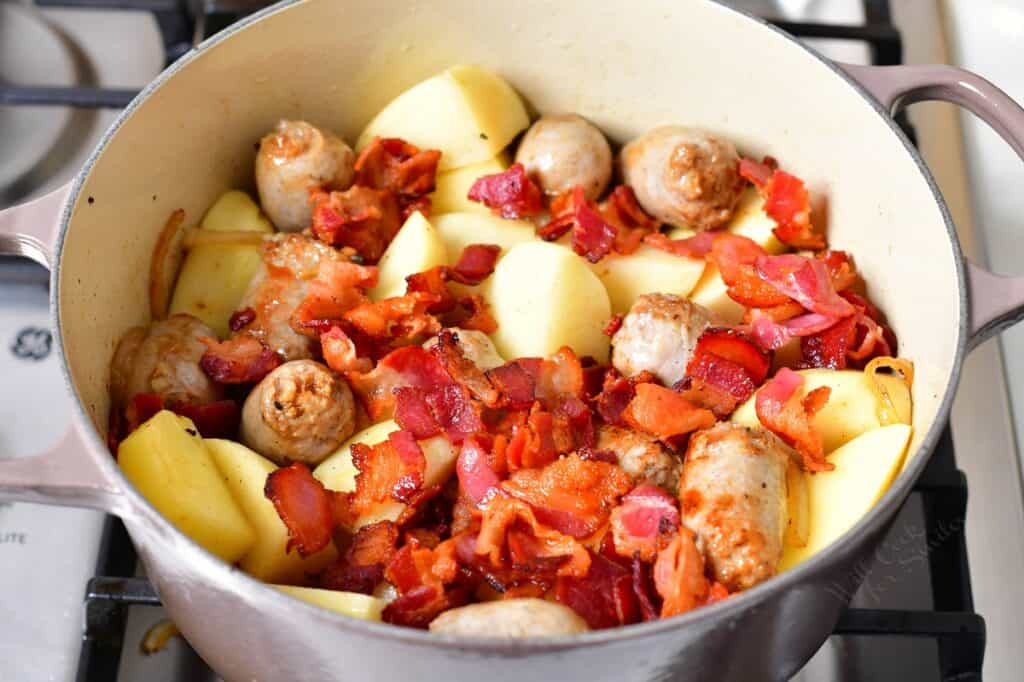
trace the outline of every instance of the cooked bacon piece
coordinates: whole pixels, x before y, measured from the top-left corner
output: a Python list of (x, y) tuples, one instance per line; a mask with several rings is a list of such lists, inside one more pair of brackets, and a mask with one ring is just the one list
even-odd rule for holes
[(841, 292), (856, 283), (859, 277), (851, 256), (847, 251), (827, 250), (816, 254), (816, 258), (822, 260), (825, 264), (834, 288), (837, 292)]
[(636, 394), (622, 413), (622, 417), (629, 426), (656, 436), (663, 440), (711, 426), (716, 421), (713, 413), (708, 410), (696, 407), (673, 390), (651, 383), (645, 383), (635, 386)]
[(410, 432), (418, 439), (430, 438), (440, 433), (441, 429), (421, 391), (408, 387), (394, 388), (395, 399), (395, 420), (401, 428)]
[(355, 249), (367, 262), (376, 263), (401, 226), (403, 218), (401, 208), (394, 192), (389, 190), (379, 190), (359, 185), (355, 185), (342, 192), (334, 191), (329, 193), (324, 191), (312, 192), (310, 199), (312, 206), (312, 231), (320, 241), (335, 246), (346, 246)]
[(778, 256), (760, 256), (755, 264), (758, 275), (766, 282), (772, 285), (776, 290), (799, 303), (809, 311), (837, 319), (856, 313), (855, 307), (837, 293), (833, 286), (829, 271), (824, 261), (792, 254), (785, 254)]
[(704, 561), (696, 546), (693, 532), (682, 526), (673, 540), (658, 553), (653, 570), (653, 576), (656, 588), (663, 601), (660, 617), (665, 618), (684, 613), (705, 604), (709, 593), (709, 584), (704, 572)]
[(470, 244), (464, 248), (457, 262), (450, 270), (451, 279), (465, 285), (477, 285), (493, 273), (496, 264), (501, 251), (501, 247), (493, 244)]
[(490, 370), (486, 372), (487, 378), (501, 393), (504, 406), (514, 409), (525, 409), (530, 407), (535, 399), (535, 390), (536, 378), (539, 373), (540, 359), (525, 359), (521, 358)]
[(571, 348), (564, 346), (549, 358), (541, 361), (536, 378), (535, 396), (549, 409), (553, 409), (567, 398), (584, 398), (584, 380), (582, 364)]
[(566, 399), (553, 411), (554, 421), (553, 428), (556, 447), (560, 452), (593, 447), (596, 440), (595, 430), (592, 412), (584, 402), (577, 398), (571, 397)]
[(307, 295), (293, 312), (290, 321), (291, 328), (298, 333), (314, 336), (338, 324), (345, 312), (369, 301), (366, 291), (377, 284), (378, 270), (375, 266), (364, 266), (345, 261), (323, 259), (320, 264), (315, 278), (309, 282)]
[(382, 579), (385, 568), (393, 559), (396, 553), (399, 536), (397, 527), (389, 521), (381, 521), (376, 523), (364, 526), (357, 532), (345, 554), (339, 561), (324, 571), (320, 578), (320, 586), (327, 589), (371, 594)]
[(208, 347), (200, 361), (200, 365), (206, 375), (218, 383), (229, 384), (256, 383), (282, 363), (281, 358), (253, 336), (243, 334), (221, 342), (205, 336), (199, 339)]
[(394, 389), (404, 386), (409, 386), (422, 391), (450, 382), (450, 378), (431, 353), (418, 346), (407, 346), (393, 351), (380, 360), (372, 371), (367, 373), (350, 372), (345, 375), (351, 387), (363, 404), (372, 421), (376, 422), (389, 418), (394, 414), (395, 404)]
[(497, 322), (491, 313), (489, 305), (481, 295), (472, 295), (459, 299), (459, 304), (465, 313), (465, 317), (457, 317), (451, 320), (450, 326), (455, 326), (465, 329), (480, 331), (486, 334), (491, 334), (497, 330), (498, 326)]
[(356, 490), (347, 495), (348, 510), (352, 517), (359, 517), (372, 511), (379, 505), (395, 500), (408, 503), (422, 488), (427, 461), (411, 433), (398, 431), (389, 435), (388, 439), (371, 446), (360, 443), (352, 445), (352, 461), (359, 473), (356, 479)]
[[(507, 467), (511, 471), (526, 468), (538, 468), (543, 467), (555, 460), (560, 453), (556, 445), (554, 434), (554, 420), (551, 414), (537, 407), (531, 410), (526, 420), (521, 424), (513, 427), (513, 433), (504, 452)], [(561, 451), (568, 452), (570, 447)]]
[(756, 394), (755, 407), (758, 418), (762, 425), (777, 435), (801, 454), (804, 468), (811, 472), (834, 470), (834, 465), (825, 459), (822, 434), (813, 427), (812, 418), (827, 402), (830, 392), (828, 387), (820, 387), (810, 392), (801, 399), (798, 392), (804, 381), (803, 377), (787, 368), (783, 368)]
[(827, 246), (824, 235), (815, 232), (810, 220), (811, 212), (809, 196), (803, 181), (766, 163), (758, 163), (749, 159), (741, 159), (739, 169), (740, 175), (751, 182), (765, 199), (764, 210), (777, 224), (773, 232), (780, 241), (789, 246), (799, 249), (823, 249)]
[(645, 622), (658, 619), (660, 615), (660, 600), (654, 587), (652, 567), (640, 560), (639, 556), (634, 556), (631, 565), (633, 591), (637, 598), (641, 613), (642, 619)]
[(780, 348), (794, 338), (806, 337), (821, 333), (837, 324), (839, 318), (813, 313), (807, 313), (779, 322), (774, 321), (758, 309), (752, 311), (750, 329), (753, 336), (761, 347), (767, 350), (774, 350)]
[(645, 371), (633, 377), (622, 377), (615, 369), (611, 369), (606, 372), (602, 390), (594, 399), (598, 413), (605, 422), (618, 426), (629, 426), (622, 414), (636, 395), (636, 386), (642, 383), (654, 382), (654, 377), (649, 372)]
[(892, 330), (882, 324), (881, 316), (877, 309), (868, 301), (851, 291), (843, 291), (841, 295), (857, 308), (856, 330), (854, 340), (848, 353), (848, 357), (858, 366), (877, 356), (896, 356), (897, 340)]
[(125, 432), (119, 435), (123, 438), (132, 432), (159, 412), (165, 408), (165, 402), (161, 395), (154, 393), (139, 393), (132, 397), (131, 401), (125, 409)]
[(552, 200), (549, 208), (550, 218), (548, 222), (537, 229), (538, 236), (545, 241), (554, 241), (560, 238), (572, 229), (575, 223), (575, 198), (574, 190), (566, 190)]
[(399, 550), (385, 570), (385, 578), (396, 587), (400, 596), (385, 607), (383, 617), (385, 622), (413, 627), (425, 628), (436, 615), (445, 610), (465, 604), (468, 600), (468, 591), (459, 588), (449, 589), (458, 576), (458, 564), (456, 560), (456, 538), (452, 538), (432, 549), (422, 546), (414, 538)]
[(242, 330), (246, 326), (256, 319), (256, 311), (252, 307), (248, 307), (234, 312), (229, 319), (229, 329), (233, 332), (237, 332)]
[(268, 476), (264, 491), (265, 496), (273, 503), (278, 514), (288, 530), (289, 539), (285, 549), (290, 552), (293, 546), (303, 558), (323, 550), (331, 541), (335, 523), (333, 496), (312, 474), (305, 464), (295, 463), (290, 466), (277, 469)]
[(617, 331), (621, 328), (624, 317), (621, 313), (612, 316), (601, 331), (608, 337), (613, 337)]
[(188, 418), (192, 421), (203, 438), (220, 438), (233, 439), (237, 437), (240, 420), (240, 412), (237, 404), (232, 400), (224, 400), (202, 405), (195, 405), (185, 404), (171, 405), (170, 409), (177, 414)]
[(574, 214), (575, 222), (572, 231), (572, 245), (574, 252), (585, 258), (592, 263), (597, 263), (610, 252), (615, 244), (618, 233), (616, 227), (605, 220), (601, 214), (586, 200), (582, 187), (576, 187), (573, 191)]
[(648, 245), (676, 256), (700, 259), (704, 258), (710, 254), (714, 243), (722, 233), (713, 231), (705, 231), (684, 239), (670, 239), (665, 235), (657, 232), (646, 235), (643, 240)]
[[(709, 380), (709, 375), (695, 372), (694, 370), (698, 364), (723, 360), (741, 368), (756, 386), (764, 382), (770, 368), (770, 357), (747, 338), (736, 330), (725, 328), (709, 328), (700, 337), (687, 370), (688, 374)], [(742, 400), (746, 397), (737, 396)]]
[(530, 505), (539, 521), (560, 532), (578, 538), (590, 537), (607, 523), (611, 510), (632, 486), (630, 477), (616, 465), (594, 460), (584, 460), (574, 453), (550, 463), (542, 469), (529, 468), (517, 470), (500, 486), (506, 493)]
[(856, 329), (857, 318), (851, 316), (841, 320), (824, 330), (801, 338), (800, 344), (802, 361), (800, 367), (813, 368), (819, 367), (838, 370), (847, 368), (847, 359)]
[(652, 562), (657, 552), (668, 544), (669, 539), (676, 534), (680, 521), (680, 515), (674, 498), (659, 487), (650, 483), (643, 483), (623, 497), (621, 504), (612, 511), (610, 519), (616, 554), (627, 559), (636, 557), (645, 562)]
[(743, 264), (739, 266), (727, 291), (730, 298), (747, 307), (760, 308), (769, 308), (785, 305), (792, 300), (771, 284), (760, 277), (754, 265)]
[(529, 565), (535, 561), (543, 564), (545, 559), (557, 561), (556, 575), (586, 576), (591, 564), (590, 554), (576, 539), (544, 525), (538, 520), (530, 506), (522, 501), (510, 496), (499, 495), (492, 498), (483, 511), (480, 530), (474, 549), (475, 556), (486, 557), (492, 567), (501, 567), (511, 563), (512, 567)]
[(759, 257), (766, 255), (765, 249), (752, 240), (742, 236), (725, 232), (717, 235), (711, 246), (711, 250), (708, 255), (709, 260), (717, 266), (724, 282), (728, 285), (734, 285), (740, 276), (740, 267), (746, 265), (754, 265)]
[(436, 334), (443, 326), (428, 310), (439, 301), (435, 295), (417, 292), (413, 292), (400, 297), (389, 298), (374, 302), (364, 303), (344, 313), (343, 319), (352, 325), (355, 329), (371, 338), (388, 342), (391, 346), (397, 346), (420, 343), (427, 337)]
[(437, 301), (428, 308), (428, 312), (435, 314), (447, 313), (456, 307), (457, 301), (447, 285), (451, 269), (446, 266), (436, 266), (429, 270), (406, 277), (406, 293), (410, 294), (418, 292), (435, 296)]
[(466, 357), (455, 333), (449, 330), (442, 330), (437, 337), (437, 343), (431, 348), (431, 352), (438, 360), (453, 380), (469, 390), (474, 397), (490, 407), (494, 407), (499, 404), (501, 396), (500, 392), (491, 382), (487, 375), (473, 361)]
[(584, 577), (559, 577), (556, 589), (556, 600), (571, 608), (585, 620), (592, 629), (610, 628), (638, 622), (641, 618), (640, 606), (633, 588), (633, 578), (630, 570), (600, 554), (591, 554), (590, 570)]
[(463, 443), (457, 460), (456, 467), (460, 488), (473, 503), (479, 507), (486, 506), (492, 497), (500, 493), (500, 480), (488, 461), (488, 453), (479, 439), (475, 437), (469, 437)]
[(717, 581), (712, 581), (707, 596), (703, 605), (710, 605), (724, 600), (730, 596), (728, 589), (722, 584)]
[[(673, 386), (673, 390), (695, 406), (710, 410), (719, 419), (727, 419), (735, 410), (740, 401), (728, 390), (707, 382), (699, 377), (687, 376)], [(731, 374), (732, 378), (737, 375)]]
[(356, 345), (348, 335), (338, 326), (332, 326), (328, 331), (321, 334), (320, 339), (323, 357), (325, 362), (333, 371), (341, 373), (354, 372), (369, 372), (373, 365), (371, 359), (358, 357)]
[(375, 137), (360, 153), (355, 162), (355, 184), (379, 190), (392, 190), (400, 196), (415, 199), (434, 191), (437, 166), (442, 153), (437, 150), (422, 151), (417, 147), (399, 138), (385, 138)]
[(602, 216), (606, 222), (616, 229), (614, 249), (619, 254), (628, 255), (634, 253), (646, 236), (658, 229), (659, 221), (646, 213), (639, 204), (632, 186), (623, 184), (615, 187), (600, 208)]
[(526, 174), (524, 166), (520, 163), (515, 163), (504, 172), (482, 176), (473, 183), (467, 195), (469, 199), (486, 205), (495, 213), (506, 219), (515, 219), (538, 215), (544, 210), (542, 192)]
[(479, 407), (471, 400), (467, 390), (457, 384), (452, 383), (436, 387), (426, 392), (424, 397), (436, 419), (453, 443), (460, 444), (466, 436), (485, 430), (485, 426), (482, 420)]

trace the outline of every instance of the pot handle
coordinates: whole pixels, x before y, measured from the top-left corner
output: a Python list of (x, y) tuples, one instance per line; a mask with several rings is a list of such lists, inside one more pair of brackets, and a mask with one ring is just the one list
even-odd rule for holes
[[(0, 458), (0, 501), (14, 501), (90, 507), (117, 513), (124, 511), (122, 490), (89, 454), (89, 447), (81, 427), (73, 422), (59, 442), (43, 453), (28, 457)], [(54, 261), (54, 246), (62, 212), (70, 193), (69, 184), (33, 201), (0, 211), (0, 255), (25, 256), (50, 269)]]
[[(838, 64), (843, 69), (893, 115), (902, 108), (919, 101), (942, 100), (963, 106), (986, 122), (1024, 159), (1024, 109), (1007, 94), (987, 80), (971, 72), (949, 65), (873, 66)], [(969, 350), (983, 341), (1024, 319), (1024, 277), (1010, 277), (997, 275), (973, 263), (967, 262), (967, 275), (970, 321)]]

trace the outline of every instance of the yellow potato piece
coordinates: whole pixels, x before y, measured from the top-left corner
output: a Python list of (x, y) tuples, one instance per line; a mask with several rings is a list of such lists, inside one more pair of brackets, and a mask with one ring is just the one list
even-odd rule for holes
[(256, 534), (230, 493), (201, 438), (190, 420), (163, 409), (122, 441), (118, 449), (118, 461), (125, 475), (158, 511), (180, 530), (208, 551), (229, 563), (234, 563), (250, 551), (256, 541)]
[(533, 224), (526, 221), (503, 219), (497, 216), (463, 212), (435, 216), (433, 224), (445, 245), (448, 264), (455, 264), (465, 247), (472, 244), (493, 244), (501, 247), (504, 255), (512, 247), (525, 242), (537, 241)]
[(492, 216), (491, 209), (481, 203), (469, 200), (467, 195), (474, 182), (482, 176), (500, 173), (506, 170), (509, 166), (507, 154), (503, 153), (483, 162), (437, 174), (435, 191), (431, 195), (431, 213), (435, 216), (452, 212), (472, 212)]
[[(228, 321), (237, 307), (261, 261), (261, 248), (255, 245), (208, 244), (197, 246), (190, 251), (184, 261), (173, 294), (169, 314), (188, 313), (205, 322), (222, 338), (229, 334)], [(247, 231), (269, 233), (273, 231), (272, 225), (249, 195), (244, 192), (233, 190), (222, 195), (208, 211), (200, 224), (200, 229), (215, 231)]]
[(488, 160), (504, 149), (518, 133), (528, 127), (529, 119), (523, 103), (511, 86), (498, 75), (474, 65), (457, 65), (414, 86), (391, 101), (364, 129), (357, 142), (357, 150), (363, 148), (375, 137), (400, 137), (422, 149), (436, 149), (442, 151), (439, 172), (459, 168)]
[(254, 577), (266, 582), (301, 582), (308, 575), (317, 572), (336, 560), (339, 554), (333, 544), (312, 556), (303, 559), (295, 549), (287, 553), (288, 533), (273, 504), (264, 494), (267, 478), (278, 466), (238, 442), (208, 438), (204, 443), (230, 492), (256, 533), (255, 544), (240, 562), (240, 567)]
[(657, 292), (686, 296), (690, 293), (700, 278), (705, 268), (705, 259), (679, 257), (646, 245), (641, 245), (634, 254), (624, 255), (609, 254), (591, 267), (604, 284), (609, 297), (613, 313), (627, 313), (639, 295)]
[[(320, 464), (312, 474), (327, 488), (341, 492), (353, 492), (356, 488), (356, 477), (360, 474), (352, 460), (351, 445), (360, 443), (371, 446), (383, 441), (393, 432), (400, 429), (394, 421), (390, 420), (373, 425), (353, 436), (334, 453)], [(458, 452), (444, 434), (418, 441), (427, 463), (424, 475), (424, 488), (445, 484), (454, 473)], [(375, 509), (356, 520), (352, 530), (383, 520), (396, 521), (407, 506), (397, 501), (390, 501), (379, 505)]]
[(848, 442), (829, 456), (828, 460), (835, 465), (835, 470), (808, 475), (807, 479), (810, 501), (811, 519), (808, 540), (804, 547), (787, 546), (784, 550), (779, 570), (785, 570), (797, 565), (827, 547), (861, 519), (883, 495), (900, 470), (912, 432), (912, 427), (904, 424), (894, 424), (869, 431)]
[(611, 305), (603, 284), (580, 257), (567, 248), (556, 244), (537, 241), (514, 246), (498, 264), (494, 273), (484, 285), (485, 293), (499, 327), (492, 337), (500, 356), (508, 358), (548, 356), (563, 346), (570, 346), (578, 356), (593, 356), (599, 363), (608, 362), (609, 339), (602, 331), (611, 315)]
[[(809, 369), (799, 371), (806, 381), (799, 391), (801, 396), (821, 386), (828, 386), (832, 392), (824, 408), (816, 414), (813, 420), (814, 427), (822, 433), (826, 453), (832, 451), (864, 433), (882, 427), (878, 415), (878, 401), (869, 384), (870, 379), (861, 371), (849, 370)], [(756, 415), (755, 394), (734, 412), (730, 421), (751, 427), (761, 425)]]
[(436, 230), (422, 214), (416, 211), (405, 222), (378, 262), (379, 272), (378, 285), (369, 291), (371, 298), (375, 300), (403, 295), (406, 290), (406, 277), (446, 263), (447, 254), (445, 246)]
[[(759, 244), (770, 254), (780, 254), (787, 249), (772, 233), (777, 224), (763, 212), (764, 201), (753, 188), (747, 190), (742, 199), (733, 220), (727, 229), (731, 233), (746, 237)], [(741, 322), (745, 308), (727, 295), (727, 288), (720, 275), (717, 266), (709, 263), (689, 296), (691, 300), (717, 313), (727, 324), (734, 325)], [(673, 239), (683, 238), (692, 234), (680, 230), (669, 235)]]
[(334, 611), (343, 615), (364, 620), (379, 621), (386, 602), (378, 598), (358, 593), (292, 586), (288, 585), (271, 585), (276, 589), (289, 595), (328, 610)]
[(390, 433), (401, 429), (394, 420), (387, 420), (370, 426), (351, 437), (332, 454), (323, 460), (314, 470), (313, 475), (328, 489), (340, 492), (351, 492), (355, 490), (355, 479), (359, 472), (353, 464), (350, 450), (352, 445), (360, 443), (370, 446), (374, 445), (386, 439)]

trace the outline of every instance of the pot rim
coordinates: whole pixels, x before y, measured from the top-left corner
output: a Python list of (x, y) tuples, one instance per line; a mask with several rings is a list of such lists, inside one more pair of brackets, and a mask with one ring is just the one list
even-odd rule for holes
[(106, 131), (75, 178), (62, 211), (50, 280), (50, 311), (64, 383), (74, 399), (72, 409), (90, 446), (88, 455), (96, 459), (105, 476), (118, 483), (125, 498), (125, 510), (119, 510), (127, 524), (148, 523), (174, 543), (180, 560), (188, 563), (191, 571), (226, 588), (234, 582), (234, 590), (251, 600), (260, 599), (278, 609), (297, 609), (327, 626), (390, 639), (408, 644), (512, 657), (640, 639), (703, 623), (734, 619), (778, 592), (794, 588), (860, 550), (863, 536), (876, 534), (892, 519), (930, 459), (935, 446), (947, 424), (967, 348), (969, 304), (966, 280), (966, 263), (948, 207), (921, 155), (892, 117), (865, 88), (833, 62), (788, 33), (750, 12), (722, 4), (724, 0), (692, 0), (745, 19), (798, 47), (810, 58), (819, 62), (861, 95), (907, 151), (929, 188), (941, 214), (955, 264), (960, 314), (955, 354), (948, 382), (934, 419), (917, 449), (917, 454), (872, 509), (823, 552), (765, 582), (722, 601), (674, 617), (574, 635), (510, 640), (493, 638), (444, 635), (343, 616), (282, 593), (207, 552), (167, 520), (124, 477), (84, 409), (82, 399), (72, 379), (64, 348), (59, 299), (63, 250), (72, 212), (87, 177), (122, 125), (162, 85), (204, 53), (263, 19), (309, 0), (282, 0), (251, 14), (192, 48), (142, 89)]

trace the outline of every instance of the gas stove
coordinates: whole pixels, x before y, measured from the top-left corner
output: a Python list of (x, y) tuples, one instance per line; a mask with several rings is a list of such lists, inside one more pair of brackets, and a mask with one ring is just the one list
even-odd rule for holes
[[(0, 149), (0, 207), (45, 193), (73, 176), (104, 129), (140, 87), (197, 41), (235, 20), (259, 2), (158, 0), (39, 0), (34, 4), (0, 2)], [(980, 680), (986, 649), (985, 621), (975, 612), (974, 593), (994, 559), (973, 554), (969, 569), (966, 537), (981, 536), (986, 550), (991, 543), (982, 524), (968, 522), (966, 479), (957, 467), (956, 453), (969, 455), (960, 465), (977, 464), (979, 457), (969, 446), (980, 433), (1009, 460), (1017, 458), (1005, 395), (998, 390), (981, 415), (974, 399), (960, 397), (953, 421), (927, 469), (872, 561), (859, 568), (865, 580), (830, 638), (794, 681)], [(217, 680), (184, 640), (174, 637), (157, 653), (143, 654), (140, 645), (150, 630), (167, 619), (119, 521), (95, 512), (20, 505), (0, 506), (0, 680), (142, 680), (163, 682)], [(29, 263), (0, 258), (0, 435), (0, 456), (42, 449), (63, 430), (70, 406), (51, 349), (44, 271)], [(857, 63), (895, 64), (903, 61), (905, 45), (898, 27), (901, 11), (918, 33), (909, 49), (919, 61), (944, 61), (946, 55), (935, 52), (934, 32), (942, 32), (933, 2), (903, 0), (891, 8), (887, 0), (738, 0), (729, 3), (769, 19), (835, 59)], [(914, 114), (904, 125), (929, 160), (952, 140), (948, 121)], [(967, 363), (964, 391), (979, 391), (995, 371), (1002, 388), (999, 348), (982, 348)], [(963, 165), (953, 170), (935, 169), (946, 196), (962, 194)], [(985, 674), (991, 681), (990, 669), (1009, 672), (1015, 651), (998, 651), (1002, 667), (994, 668), (991, 648)], [(1004, 502), (1000, 517), (1021, 517), (1024, 507), (1017, 488), (1017, 497)], [(959, 225), (971, 224), (950, 201)], [(971, 488), (989, 506), (989, 490)], [(961, 235), (971, 252), (973, 241), (970, 232)]]

